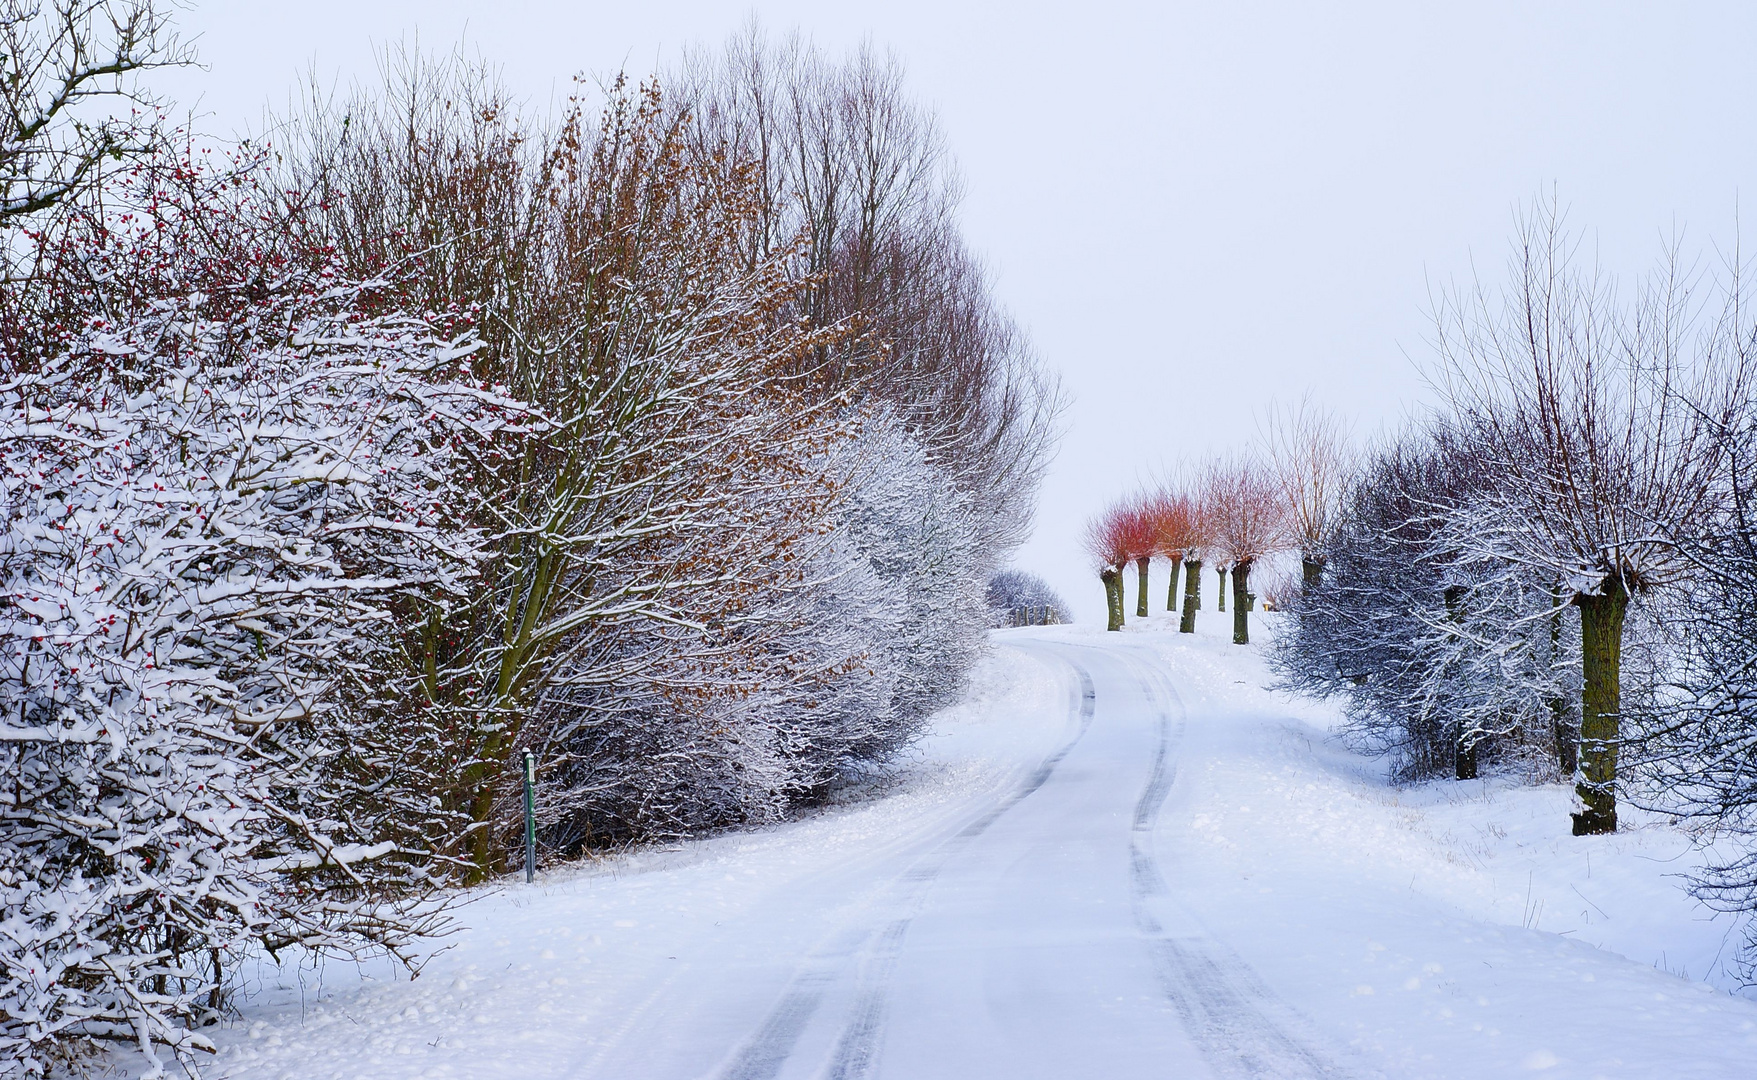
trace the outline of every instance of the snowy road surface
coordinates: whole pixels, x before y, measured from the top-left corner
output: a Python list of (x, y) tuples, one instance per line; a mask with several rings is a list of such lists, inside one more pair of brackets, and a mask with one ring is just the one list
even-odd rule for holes
[(950, 713), (893, 792), (792, 824), (624, 858), (488, 893), (462, 912), (469, 929), (413, 983), (350, 968), (264, 969), (236, 1027), (220, 1033), (215, 1075), (235, 1077), (709, 1078), (1242, 1077), (1757, 1077), (1757, 1004), (1724, 991), (1732, 924), (1712, 921), (1665, 878), (1680, 850), (1670, 830), (1567, 839), (1560, 791), (1474, 789), (1475, 799), (1398, 792), (1263, 689), (1257, 658), (1216, 638), (1058, 629), (1002, 632), (975, 703)]

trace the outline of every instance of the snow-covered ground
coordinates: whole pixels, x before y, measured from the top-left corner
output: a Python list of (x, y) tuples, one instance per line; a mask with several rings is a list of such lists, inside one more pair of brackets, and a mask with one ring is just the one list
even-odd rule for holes
[(1181, 754), (1185, 766), (1163, 813), (1157, 840), (1162, 863), (1183, 868), (1182, 896), (1215, 936), (1229, 943), (1280, 994), (1374, 1070), (1395, 1076), (1737, 1077), (1757, 1076), (1757, 1004), (1738, 996), (1739, 921), (1707, 911), (1687, 894), (1681, 879), (1700, 858), (1679, 830), (1625, 806), (1621, 833), (1597, 837), (1570, 836), (1570, 791), (1562, 784), (1523, 788), (1495, 779), (1397, 787), (1386, 782), (1383, 764), (1348, 753), (1329, 735), (1335, 717), (1327, 707), (1271, 694), (1255, 650), (1235, 646), (1216, 636), (1141, 632), (1138, 640), (1165, 662), (1190, 717)]
[(1211, 611), (1194, 638), (1169, 632), (1160, 618), (1113, 635), (1082, 626), (1002, 631), (967, 704), (943, 714), (919, 753), (881, 789), (791, 824), (561, 870), (481, 893), (461, 912), (465, 928), (414, 982), (351, 966), (261, 968), (210, 1074), (241, 1078), (586, 1077), (1378, 1076), (1737, 1077), (1757, 1075), (1757, 1004), (1734, 993), (1739, 926), (1698, 908), (1677, 882), (1696, 856), (1670, 826), (1630, 815), (1631, 827), (1611, 837), (1569, 837), (1565, 788), (1513, 788), (1492, 780), (1395, 788), (1374, 763), (1337, 745), (1328, 708), (1270, 693), (1255, 648), (1232, 647)]

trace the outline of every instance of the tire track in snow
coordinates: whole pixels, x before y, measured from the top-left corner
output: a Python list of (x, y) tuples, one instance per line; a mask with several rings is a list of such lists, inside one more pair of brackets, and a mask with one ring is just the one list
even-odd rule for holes
[(835, 1045), (825, 1075), (836, 1080), (856, 1080), (869, 1075), (876, 1064), (884, 1027), (889, 984), (909, 927), (938, 874), (949, 861), (1021, 801), (1040, 789), (1089, 730), (1095, 713), (1097, 690), (1085, 667), (1059, 654), (1055, 656), (1075, 670), (1080, 694), (1073, 707), (1078, 721), (1074, 736), (1046, 758), (1006, 796), (928, 853), (899, 877), (906, 890), (900, 905), (904, 913), (878, 931), (868, 930), (838, 937), (837, 944), (808, 958), (758, 1029), (717, 1076), (722, 1080), (771, 1080), (778, 1075), (835, 980), (835, 975), (865, 942), (876, 940), (862, 965), (854, 1008)]
[(1178, 711), (1175, 736), (1180, 742), (1188, 711), (1173, 687), (1158, 667), (1118, 651), (1118, 656), (1130, 663), (1146, 702), (1156, 711), (1157, 735), (1154, 757), (1147, 784), (1136, 804), (1131, 826), (1130, 849), (1132, 891), (1137, 925), (1146, 934), (1160, 934), (1163, 928), (1142, 903), (1147, 897), (1165, 895), (1167, 890), (1152, 849), (1152, 834), (1176, 776), (1176, 763), (1172, 758), (1173, 733), (1171, 716), (1154, 685), (1158, 683)]
[[(1171, 749), (1181, 738), (1188, 711), (1158, 662), (1132, 659), (1143, 694), (1158, 714), (1158, 738), (1150, 778), (1136, 806), (1131, 835), (1131, 881), (1137, 926), (1146, 937), (1162, 984), (1194, 1042), (1217, 1071), (1234, 1076), (1283, 1080), (1344, 1077), (1346, 1073), (1288, 1029), (1306, 1026), (1301, 1018), (1265, 985), (1242, 958), (1206, 935), (1169, 934), (1148, 906), (1150, 901), (1168, 905), (1170, 894), (1153, 852), (1152, 835), (1177, 773)], [(1172, 719), (1154, 686), (1155, 682), (1179, 713), (1174, 734)]]
[(895, 920), (885, 931), (861, 980), (862, 984), (852, 1016), (835, 1046), (826, 1075), (829, 1080), (855, 1080), (869, 1075), (877, 1061), (880, 1038), (884, 1028), (889, 982), (901, 953), (903, 941), (913, 917), (913, 911), (910, 916)]

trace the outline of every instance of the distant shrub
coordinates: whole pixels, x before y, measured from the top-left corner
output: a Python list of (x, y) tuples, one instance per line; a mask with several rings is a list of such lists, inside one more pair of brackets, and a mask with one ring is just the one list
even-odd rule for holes
[(989, 580), (987, 596), (994, 626), (1050, 625), (1073, 622), (1072, 615), (1065, 601), (1039, 576), (1019, 570), (1006, 570), (995, 573)]

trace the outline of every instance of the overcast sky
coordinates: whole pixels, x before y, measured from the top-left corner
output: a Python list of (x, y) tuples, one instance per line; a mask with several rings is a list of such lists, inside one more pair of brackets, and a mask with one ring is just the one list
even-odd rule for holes
[(1757, 3), (1348, 3), (983, 4), (913, 0), (864, 5), (789, 3), (309, 0), (281, 5), (209, 0), (179, 17), (207, 70), (172, 73), (155, 82), (219, 133), (255, 128), (307, 70), (341, 82), (374, 77), (376, 49), (417, 35), (423, 48), (466, 47), (504, 65), (508, 81), (540, 107), (562, 96), (574, 72), (643, 74), (671, 64), (688, 44), (721, 42), (754, 12), (771, 31), (800, 30), (838, 52), (867, 39), (903, 59), (915, 94), (938, 109), (966, 180), (965, 233), (993, 270), (1000, 295), (1073, 394), (1068, 431), (1043, 495), (1037, 532), (1016, 562), (1051, 579), (1086, 620), (1102, 618), (1102, 594), (1076, 544), (1083, 520), (1107, 500), (1177, 465), (1249, 440), (1267, 403), (1311, 393), (1373, 433), (1421, 406), (1430, 291), (1460, 278), (1500, 279), (1513, 212), (1553, 189), (1611, 268), (1642, 266), (1676, 228), (1695, 246), (1732, 245), (1739, 197), (1757, 171)]

